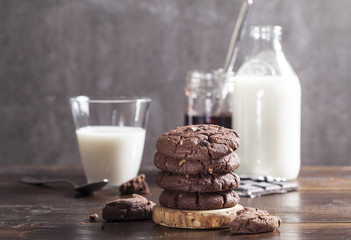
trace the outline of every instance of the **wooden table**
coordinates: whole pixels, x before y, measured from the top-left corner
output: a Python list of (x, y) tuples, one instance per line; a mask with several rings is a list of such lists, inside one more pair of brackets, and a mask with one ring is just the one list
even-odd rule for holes
[[(245, 206), (255, 207), (268, 210), (272, 214), (280, 216), (283, 223), (277, 232), (252, 235), (232, 235), (228, 229), (216, 230), (189, 230), (168, 228), (154, 224), (151, 220), (109, 223), (105, 222), (99, 217), (98, 222), (94, 223), (89, 222), (88, 218), (91, 213), (100, 213), (107, 201), (120, 197), (116, 190), (105, 190), (89, 197), (79, 197), (63, 185), (57, 185), (53, 187), (42, 187), (26, 185), (19, 182), (20, 178), (25, 175), (53, 177), (51, 178), (64, 177), (72, 179), (79, 183), (84, 183), (83, 171), (79, 168), (68, 168), (20, 166), (0, 168), (0, 239), (290, 239), (351, 239), (351, 167), (303, 167), (300, 176), (297, 181), (300, 187), (299, 191), (281, 195), (275, 195), (260, 197), (252, 199), (242, 198), (240, 203)], [(153, 167), (141, 169), (147, 175), (147, 179), (151, 187), (152, 194), (149, 199), (156, 202), (161, 191), (154, 183), (157, 170)]]

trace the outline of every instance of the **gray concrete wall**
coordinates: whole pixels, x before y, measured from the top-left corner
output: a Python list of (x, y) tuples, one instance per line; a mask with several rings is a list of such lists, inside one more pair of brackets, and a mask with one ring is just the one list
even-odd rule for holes
[[(186, 72), (191, 69), (209, 70), (223, 65), (232, 30), (241, 4), (239, 0), (30, 0), (0, 0), (0, 164), (39, 164), (76, 165), (80, 163), (68, 98), (77, 94), (100, 95), (134, 95), (147, 96), (153, 99), (149, 121), (143, 164), (151, 164), (157, 137), (164, 131), (183, 124), (183, 91)], [(280, 24), (286, 30), (283, 39), (284, 51), (300, 78), (303, 93), (302, 104), (302, 160), (304, 165), (349, 165), (351, 152), (351, 54), (351, 0), (257, 0), (252, 10), (249, 24)], [(247, 47), (246, 38), (239, 61), (243, 59)]]

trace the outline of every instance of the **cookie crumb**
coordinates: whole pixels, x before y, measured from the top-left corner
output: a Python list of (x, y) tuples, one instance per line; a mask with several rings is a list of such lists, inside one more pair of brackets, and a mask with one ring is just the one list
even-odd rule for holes
[(91, 222), (96, 222), (98, 219), (98, 214), (96, 213), (92, 214), (89, 216), (90, 223)]

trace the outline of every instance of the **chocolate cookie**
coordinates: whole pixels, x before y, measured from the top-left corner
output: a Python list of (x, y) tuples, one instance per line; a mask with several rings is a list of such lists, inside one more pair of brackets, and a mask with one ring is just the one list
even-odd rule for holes
[(179, 159), (166, 156), (160, 153), (156, 152), (154, 159), (154, 163), (156, 167), (164, 171), (165, 171), (177, 174), (190, 174), (188, 175), (204, 174), (208, 173), (212, 174), (213, 172), (218, 173), (223, 173), (232, 172), (240, 166), (240, 161), (238, 155), (234, 152), (231, 153), (222, 158), (218, 159), (204, 160), (205, 161), (197, 160), (193, 160)]
[(102, 210), (102, 216), (104, 220), (109, 221), (130, 220), (134, 220), (151, 218), (152, 214), (152, 209), (155, 204), (153, 202), (149, 201), (144, 197), (137, 194), (133, 194), (133, 198), (120, 199), (108, 202)]
[(239, 136), (234, 130), (215, 125), (201, 124), (203, 125), (191, 125), (179, 127), (174, 130), (167, 131), (159, 137), (156, 144), (156, 148), (158, 152), (170, 157), (191, 160), (202, 160), (219, 159), (231, 153), (239, 147)]
[(260, 233), (274, 231), (280, 226), (281, 220), (278, 216), (274, 216), (270, 215), (267, 211), (254, 208), (250, 208), (248, 207), (238, 211), (236, 217), (230, 225), (230, 230), (234, 233)]
[(240, 185), (240, 180), (239, 176), (232, 172), (228, 173), (220, 174), (215, 173), (211, 174), (199, 175), (181, 175), (173, 174), (166, 172), (159, 172), (156, 181), (158, 186), (166, 190), (184, 192), (214, 192), (232, 190)]
[(145, 174), (139, 174), (139, 175), (129, 181), (122, 184), (119, 189), (122, 195), (125, 194), (131, 194), (135, 193), (140, 194), (149, 194), (150, 192), (149, 187), (146, 181)]
[(233, 207), (239, 203), (239, 196), (233, 191), (228, 191), (209, 193), (192, 193), (176, 192), (164, 190), (159, 197), (159, 201), (162, 206), (170, 208), (182, 209), (193, 210), (208, 210), (226, 208)]

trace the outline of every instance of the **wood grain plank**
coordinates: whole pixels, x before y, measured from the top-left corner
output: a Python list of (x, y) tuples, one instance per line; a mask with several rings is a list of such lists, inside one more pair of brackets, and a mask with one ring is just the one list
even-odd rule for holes
[(287, 239), (291, 240), (296, 239), (350, 239), (351, 233), (351, 223), (303, 223), (289, 224), (283, 223), (277, 231), (268, 233), (244, 235), (232, 234), (228, 229), (204, 230), (192, 230), (168, 228), (145, 221), (140, 221), (131, 223), (94, 223), (84, 222), (84, 224), (78, 223), (64, 223), (52, 225), (47, 224), (43, 224), (32, 227), (24, 224), (10, 230), (0, 227), (0, 236), (6, 239), (16, 239), (20, 238), (27, 239), (116, 239), (196, 239)]
[[(282, 218), (283, 223), (278, 232), (253, 235), (232, 235), (229, 230), (208, 230), (204, 231), (196, 230), (172, 229), (156, 225), (150, 220), (127, 222), (106, 223), (100, 218), (97, 223), (89, 223), (88, 216), (93, 213), (100, 213), (106, 202), (120, 197), (116, 189), (103, 191), (89, 197), (79, 197), (63, 185), (50, 187), (40, 187), (21, 184), (18, 180), (24, 175), (32, 175), (52, 177), (67, 177), (79, 183), (85, 182), (82, 168), (32, 167), (12, 167), (0, 169), (0, 239), (9, 239), (117, 239), (203, 239), (207, 238), (216, 239), (333, 239), (350, 239), (351, 233), (351, 183), (351, 167), (303, 167), (298, 182), (301, 190), (286, 194), (265, 196), (252, 199), (246, 198), (241, 198), (240, 205), (254, 207), (268, 210), (269, 212)], [(155, 181), (156, 171), (154, 167), (141, 169), (146, 174), (152, 194), (146, 197), (157, 203), (161, 189), (156, 186)]]

